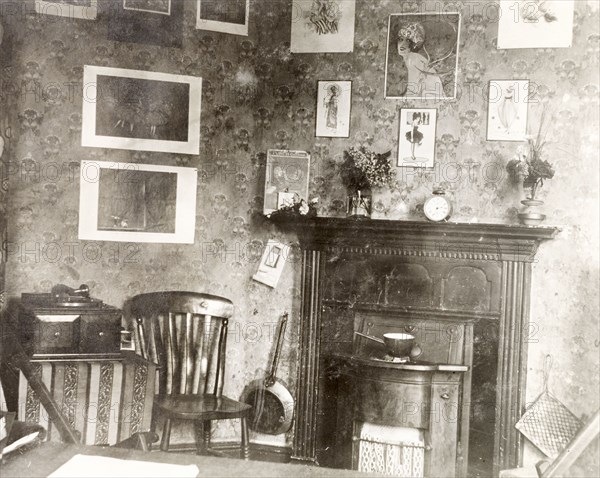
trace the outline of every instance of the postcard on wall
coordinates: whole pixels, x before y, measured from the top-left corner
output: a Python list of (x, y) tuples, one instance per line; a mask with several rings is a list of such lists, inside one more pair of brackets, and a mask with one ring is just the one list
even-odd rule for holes
[(385, 97), (396, 99), (416, 99), (431, 100), (452, 99), (456, 97), (458, 62), (458, 51), (460, 28), (460, 13), (407, 13), (389, 15), (385, 73)]
[(526, 133), (529, 91), (529, 80), (493, 80), (489, 83), (488, 106), (487, 140), (514, 141), (524, 141), (526, 138)]
[(35, 0), (35, 9), (36, 13), (50, 15), (89, 20), (95, 20), (97, 16), (97, 0)]
[(197, 0), (196, 29), (206, 30), (246, 36), (248, 35), (249, 10), (249, 0)]
[(498, 25), (497, 49), (537, 48), (565, 48), (571, 46), (573, 34), (574, 0), (549, 0), (543, 1), (535, 0), (501, 0)]
[(354, 48), (355, 6), (355, 0), (293, 0), (292, 4), (291, 49), (292, 53), (352, 52)]
[(81, 164), (80, 189), (79, 239), (134, 242), (173, 243), (193, 243), (195, 231), (197, 176), (197, 168), (164, 166), (133, 163), (103, 162), (83, 160)]
[(289, 246), (274, 240), (269, 240), (264, 251), (257, 271), (253, 278), (255, 280), (274, 288), (278, 283), (284, 268), (285, 264), (290, 252), (290, 248)]
[(84, 72), (82, 126), (82, 146), (192, 154), (199, 154), (200, 140), (200, 122), (202, 79), (198, 77), (85, 65)]
[(316, 137), (349, 137), (351, 110), (352, 81), (318, 81), (317, 86)]
[(397, 165), (401, 167), (417, 167), (430, 168), (434, 166), (435, 152), (437, 110), (434, 108), (407, 108), (400, 110), (398, 147), (398, 160)]
[(181, 47), (183, 34), (183, 8), (184, 0), (120, 0), (111, 5), (108, 26), (108, 40), (122, 41), (171, 47)]
[(268, 150), (267, 157), (264, 202), (264, 214), (269, 214), (282, 207), (289, 204), (294, 198), (308, 200), (310, 156), (307, 152), (301, 151), (277, 150)]

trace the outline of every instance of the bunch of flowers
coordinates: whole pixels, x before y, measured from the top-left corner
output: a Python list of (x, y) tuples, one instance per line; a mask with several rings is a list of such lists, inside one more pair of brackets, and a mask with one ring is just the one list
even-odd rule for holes
[(299, 195), (295, 194), (292, 202), (283, 206), (266, 217), (273, 218), (287, 217), (291, 218), (298, 217), (304, 218), (315, 217), (317, 214), (317, 210), (318, 198), (314, 198), (308, 201), (299, 197)]
[(543, 114), (538, 132), (537, 137), (527, 137), (527, 146), (520, 146), (515, 155), (508, 163), (506, 168), (513, 182), (520, 183), (522, 182), (525, 187), (531, 187), (529, 199), (535, 199), (535, 195), (538, 187), (543, 185), (544, 180), (553, 178), (555, 172), (551, 164), (546, 160), (542, 160), (542, 154), (546, 143), (545, 134), (542, 133), (544, 120)]
[(363, 147), (357, 148), (352, 146), (349, 150), (344, 152), (344, 161), (342, 165), (341, 178), (348, 189), (352, 191), (357, 191), (391, 185), (395, 178), (397, 172), (393, 168), (388, 159), (391, 154), (391, 151), (381, 154), (376, 153)]

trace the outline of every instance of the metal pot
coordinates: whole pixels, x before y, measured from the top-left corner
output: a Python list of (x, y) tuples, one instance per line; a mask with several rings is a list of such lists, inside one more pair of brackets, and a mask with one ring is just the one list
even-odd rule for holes
[(240, 400), (253, 406), (248, 426), (255, 431), (262, 433), (275, 435), (287, 432), (291, 427), (294, 408), (294, 399), (284, 383), (276, 378), (276, 373), (288, 316), (286, 312), (282, 317), (280, 322), (274, 355), (268, 373), (264, 379), (255, 380), (246, 386)]
[(408, 357), (406, 356), (415, 357), (420, 355), (420, 348), (414, 344), (415, 338), (413, 335), (405, 333), (384, 333), (383, 340), (360, 332), (355, 332), (355, 334), (385, 345), (387, 352), (394, 357)]

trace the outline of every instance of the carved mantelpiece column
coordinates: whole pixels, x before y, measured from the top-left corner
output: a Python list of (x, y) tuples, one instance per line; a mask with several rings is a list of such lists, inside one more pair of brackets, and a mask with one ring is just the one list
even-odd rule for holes
[[(326, 265), (341, 256), (348, 257), (356, 256), (368, 262), (369, 257), (389, 256), (389, 260), (412, 262), (417, 259), (452, 263), (452, 269), (463, 267), (498, 271), (499, 280), (489, 286), (500, 292), (493, 294), (497, 301), (489, 309), (474, 311), (499, 320), (499, 339), (496, 404), (494, 470), (518, 466), (522, 460), (523, 442), (514, 425), (524, 410), (527, 355), (527, 336), (529, 324), (529, 300), (531, 280), (531, 266), (540, 243), (555, 236), (559, 229), (552, 227), (532, 227), (515, 225), (442, 223), (332, 218), (316, 218), (296, 223), (289, 219), (277, 221), (280, 227), (297, 233), (303, 251), (302, 288), (302, 321), (300, 334), (298, 380), (295, 415), (296, 422), (293, 446), (293, 460), (317, 462), (317, 436), (319, 400), (319, 361), (321, 350), (321, 321), (324, 310), (322, 302)], [(409, 313), (474, 314), (468, 307), (469, 300), (455, 296), (462, 289), (454, 284), (453, 295), (450, 299), (444, 296), (444, 289), (451, 289), (450, 280), (460, 280), (460, 273), (443, 278), (443, 285), (436, 288), (438, 296), (428, 307), (405, 307)]]

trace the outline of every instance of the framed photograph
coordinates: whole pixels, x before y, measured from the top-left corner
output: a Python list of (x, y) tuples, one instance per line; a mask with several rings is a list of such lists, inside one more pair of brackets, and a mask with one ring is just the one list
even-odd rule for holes
[(79, 239), (90, 240), (165, 243), (194, 243), (196, 204), (197, 169), (193, 168), (162, 166), (132, 163), (101, 162), (84, 160), (81, 164), (79, 220)]
[(574, 0), (548, 0), (544, 1), (524, 0), (501, 0), (498, 25), (497, 49), (537, 48), (566, 48), (572, 45), (573, 32)]
[(398, 147), (398, 160), (397, 165), (401, 167), (416, 167), (431, 168), (434, 166), (436, 134), (437, 109), (433, 108), (407, 108), (400, 110)]
[(202, 79), (198, 77), (85, 65), (84, 70), (82, 127), (82, 146), (192, 154), (199, 154), (200, 142), (200, 123)]
[(286, 260), (289, 254), (290, 250), (288, 245), (273, 240), (269, 240), (263, 253), (257, 272), (252, 279), (274, 288), (278, 283), (284, 268)]
[(183, 10), (184, 0), (120, 0), (111, 5), (110, 14), (110, 20), (108, 24), (108, 40), (164, 46), (169, 47), (181, 47), (183, 35)]
[(441, 100), (456, 98), (458, 63), (458, 50), (461, 18), (459, 13), (406, 13), (389, 15), (385, 75), (385, 97), (395, 99)]
[(489, 84), (488, 103), (487, 140), (510, 141), (524, 141), (526, 137), (527, 118), (529, 94), (529, 80), (491, 80)]
[(196, 29), (206, 30), (246, 36), (248, 35), (249, 5), (249, 0), (197, 0), (197, 10)]
[(97, 0), (56, 0), (52, 1), (46, 0), (35, 0), (35, 9), (36, 13), (50, 15), (81, 19), (90, 20), (95, 20), (97, 16)]
[(308, 200), (310, 156), (307, 152), (301, 151), (277, 150), (268, 150), (267, 157), (264, 202), (264, 214), (269, 214), (282, 207), (294, 201), (294, 198)]
[(292, 53), (352, 52), (354, 48), (355, 10), (355, 0), (292, 0), (292, 9), (291, 42), (290, 48)]
[(317, 86), (316, 133), (316, 137), (341, 137), (348, 138), (350, 130), (351, 104), (352, 94), (352, 81), (318, 81)]

